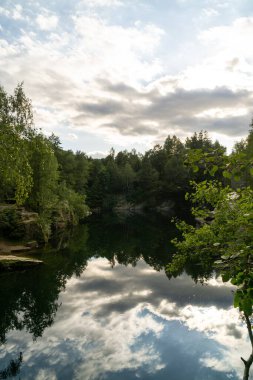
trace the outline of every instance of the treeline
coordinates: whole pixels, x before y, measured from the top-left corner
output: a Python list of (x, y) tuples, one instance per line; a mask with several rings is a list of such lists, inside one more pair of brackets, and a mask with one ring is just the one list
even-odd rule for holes
[[(223, 164), (226, 157), (225, 148), (217, 142), (212, 142), (206, 132), (195, 133), (183, 143), (177, 136), (168, 136), (163, 145), (158, 145), (144, 154), (137, 153), (134, 149), (130, 152), (124, 151), (117, 153), (112, 149), (106, 158), (94, 159), (79, 151), (75, 153), (71, 151), (62, 149), (59, 138), (54, 135), (47, 137), (34, 126), (31, 102), (25, 95), (22, 84), (16, 87), (13, 95), (8, 95), (4, 89), (0, 86), (0, 178), (1, 182), (0, 195), (0, 203), (15, 203), (39, 214), (39, 221), (46, 235), (50, 235), (51, 226), (67, 223), (74, 224), (87, 215), (88, 209), (106, 209), (134, 207), (152, 208), (157, 206), (166, 207), (167, 202), (172, 199), (178, 198), (182, 199), (189, 188), (190, 181), (200, 182), (213, 176), (219, 180), (232, 182), (236, 180), (236, 173), (224, 179), (224, 171)], [(248, 139), (237, 144), (232, 154), (252, 155), (253, 149), (253, 134), (251, 129)], [(212, 164), (212, 174), (203, 166), (194, 164), (200, 152), (207, 156)], [(243, 176), (240, 169), (240, 180), (247, 184), (251, 181), (246, 170)]]
[(217, 160), (225, 153), (225, 148), (220, 145), (217, 141), (213, 143), (205, 131), (199, 133), (195, 133), (183, 143), (175, 136), (168, 136), (163, 145), (157, 145), (152, 149), (142, 155), (133, 150), (131, 152), (123, 151), (116, 154), (113, 149), (107, 157), (103, 159), (97, 159), (90, 160), (91, 164), (87, 190), (87, 202), (91, 208), (105, 208), (110, 209), (118, 205), (124, 207), (128, 202), (134, 206), (141, 206), (150, 208), (160, 206), (165, 208), (168, 200), (182, 197), (189, 189), (189, 180), (195, 180), (200, 177), (207, 176), (202, 172), (195, 172), (194, 167), (187, 167), (186, 160), (190, 150), (202, 149), (205, 152), (214, 152)]

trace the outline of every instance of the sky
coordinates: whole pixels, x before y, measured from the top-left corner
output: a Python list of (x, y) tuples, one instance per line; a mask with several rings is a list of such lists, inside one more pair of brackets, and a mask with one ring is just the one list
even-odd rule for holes
[(84, 0), (46, 0), (21, 1), (0, 0), (0, 83), (10, 94), (18, 83), (24, 82), (24, 91), (32, 101), (36, 126), (47, 135), (53, 133), (60, 137), (63, 148), (83, 151), (95, 157), (103, 157), (113, 146), (116, 151), (134, 149), (143, 152), (157, 144), (162, 144), (168, 135), (176, 135), (182, 140), (201, 130), (206, 130), (213, 139), (217, 139), (230, 150), (235, 142), (247, 136), (253, 112), (252, 100), (253, 82), (253, 4), (252, 0)]

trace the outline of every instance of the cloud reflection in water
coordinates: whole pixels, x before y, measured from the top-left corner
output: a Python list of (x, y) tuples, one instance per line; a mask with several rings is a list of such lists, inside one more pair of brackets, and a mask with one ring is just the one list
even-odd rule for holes
[(190, 277), (185, 274), (169, 281), (165, 275), (150, 268), (141, 260), (135, 268), (117, 265), (112, 269), (106, 259), (91, 259), (87, 268), (79, 278), (73, 277), (67, 282), (66, 289), (60, 296), (59, 302), (62, 302), (55, 319), (54, 325), (46, 329), (42, 338), (33, 343), (28, 333), (20, 332), (12, 332), (7, 335), (6, 351), (15, 350), (24, 352), (24, 362), (21, 375), (26, 379), (87, 379), (91, 380), (102, 379), (174, 379), (240, 379), (242, 372), (241, 356), (247, 356), (250, 347), (247, 341), (247, 330), (240, 320), (237, 310), (231, 307), (233, 295), (231, 286), (223, 285), (220, 280), (212, 279), (209, 286), (194, 283)]

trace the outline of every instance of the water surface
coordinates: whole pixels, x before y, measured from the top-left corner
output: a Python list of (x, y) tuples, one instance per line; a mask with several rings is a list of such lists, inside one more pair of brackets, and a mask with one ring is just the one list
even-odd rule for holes
[[(242, 379), (243, 367), (240, 357), (248, 357), (251, 350), (246, 328), (237, 310), (233, 308), (233, 288), (216, 277), (210, 268), (204, 270), (197, 266), (188, 267), (175, 278), (167, 278), (164, 268), (174, 250), (169, 240), (177, 234), (168, 217), (156, 215), (139, 216), (130, 217), (107, 216), (94, 218), (76, 230), (71, 238), (67, 235), (56, 241), (53, 248), (37, 254), (46, 262), (43, 267), (28, 272), (1, 274), (0, 303), (0, 371), (0, 378), (41, 379), (80, 379), (95, 380), (166, 379), (175, 380)], [(207, 278), (204, 284), (195, 281), (199, 274)], [(12, 359), (14, 364), (10, 371)]]

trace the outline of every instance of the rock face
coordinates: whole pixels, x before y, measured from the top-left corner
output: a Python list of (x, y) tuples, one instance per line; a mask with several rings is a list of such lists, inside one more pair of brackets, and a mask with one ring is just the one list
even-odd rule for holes
[(128, 202), (124, 196), (119, 196), (116, 198), (115, 204), (113, 208), (113, 211), (121, 213), (137, 213), (141, 212), (145, 210), (155, 210), (162, 213), (167, 213), (172, 211), (175, 205), (174, 201), (169, 199), (157, 205), (155, 204), (151, 204), (147, 203), (145, 199), (140, 203), (140, 202), (137, 204), (132, 202)]
[(23, 207), (17, 207), (16, 205), (0, 204), (0, 232), (2, 236), (17, 239), (23, 239), (23, 238), (31, 240), (35, 239), (37, 240), (41, 238), (42, 232), (40, 227), (38, 223), (38, 214), (34, 212), (29, 212)]

